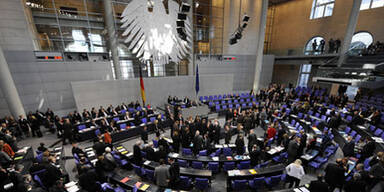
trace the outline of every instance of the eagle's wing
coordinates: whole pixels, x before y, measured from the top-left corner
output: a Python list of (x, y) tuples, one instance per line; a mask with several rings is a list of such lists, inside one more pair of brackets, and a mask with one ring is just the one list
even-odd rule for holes
[[(187, 17), (185, 24), (185, 32), (187, 36), (187, 41), (182, 40), (178, 35), (176, 28), (177, 15), (179, 11), (179, 4), (175, 1), (168, 1), (169, 14), (166, 14), (164, 7), (161, 12), (157, 9), (150, 13), (147, 9), (147, 1), (143, 0), (132, 0), (126, 7), (123, 12), (121, 22), (123, 23), (121, 27), (125, 29), (122, 35), (125, 37), (124, 41), (127, 45), (128, 49), (141, 60), (147, 59), (151, 56), (159, 56), (159, 54), (164, 54), (164, 50), (156, 50), (157, 48), (153, 46), (153, 42), (147, 42), (154, 38), (149, 38), (152, 27), (165, 27), (164, 24), (170, 24), (171, 27), (169, 35), (173, 45), (172, 50), (164, 55), (167, 59), (164, 61), (168, 62), (168, 56), (175, 62), (178, 62), (182, 59), (186, 58), (189, 54), (191, 49), (190, 44), (193, 32), (190, 18)], [(157, 23), (165, 20), (168, 23)], [(159, 2), (155, 2), (155, 6), (159, 6)], [(155, 19), (158, 17), (162, 17), (163, 18)], [(158, 31), (164, 31), (163, 29)]]

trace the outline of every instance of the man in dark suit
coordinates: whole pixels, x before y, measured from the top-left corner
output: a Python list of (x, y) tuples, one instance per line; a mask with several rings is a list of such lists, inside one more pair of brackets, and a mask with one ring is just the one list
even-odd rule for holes
[(140, 147), (141, 143), (141, 141), (137, 141), (135, 145), (133, 147), (133, 163), (139, 166), (141, 166), (142, 162), (143, 161)]
[(180, 178), (180, 168), (178, 162), (177, 163), (174, 159), (170, 158), (169, 161), (170, 166), (169, 168), (170, 178), (169, 187), (173, 189), (177, 189)]
[(92, 148), (95, 150), (97, 156), (99, 156), (103, 155), (103, 154), (105, 151), (106, 146), (102, 139), (101, 138), (97, 140), (94, 144)]
[(46, 171), (43, 177), (43, 182), (48, 188), (54, 185), (56, 181), (62, 178), (62, 173), (59, 168), (58, 169), (55, 165), (56, 161), (56, 158), (52, 156), (51, 155), (48, 159), (49, 162), (45, 164), (45, 167)]
[(288, 155), (288, 164), (292, 163), (297, 157), (299, 147), (300, 139), (299, 137), (295, 137), (294, 139), (289, 142), (287, 151)]
[(355, 142), (353, 141), (351, 136), (348, 136), (347, 141), (347, 143), (343, 146), (342, 150), (344, 155), (344, 157), (350, 157), (354, 156), (354, 154)]
[(307, 135), (304, 130), (300, 130), (300, 133), (301, 135), (299, 147), (297, 157), (298, 158), (302, 155), (306, 146), (307, 140)]
[(148, 137), (147, 126), (144, 126), (141, 131), (141, 138), (145, 144), (146, 143), (148, 142)]
[(312, 181), (310, 182), (309, 191), (312, 192), (327, 192), (329, 191), (329, 187), (327, 183), (323, 181), (323, 177), (322, 175), (318, 175), (317, 180)]
[(253, 129), (251, 129), (248, 137), (248, 151), (251, 152), (253, 147), (257, 142), (257, 135), (255, 134)]
[(229, 126), (231, 125), (225, 125), (225, 144), (229, 144), (231, 141), (232, 134), (230, 129)]
[(213, 135), (214, 141), (215, 144), (219, 144), (220, 136), (220, 132), (221, 128), (217, 119), (215, 119), (213, 125), (213, 129), (214, 137)]
[(154, 150), (153, 148), (153, 144), (152, 141), (149, 145), (148, 143), (144, 149), (143, 149), (146, 153), (147, 160), (151, 161), (155, 161), (156, 160), (155, 155), (156, 155)]
[(260, 155), (261, 153), (256, 144), (254, 144), (250, 152), (249, 153), (251, 164), (252, 167), (256, 166), (259, 163), (260, 159)]
[(202, 151), (203, 145), (204, 140), (202, 136), (201, 136), (199, 131), (196, 131), (196, 132), (193, 142), (193, 150), (195, 154), (198, 154), (201, 149)]
[(341, 190), (345, 180), (345, 174), (344, 176), (345, 170), (342, 163), (342, 159), (337, 159), (336, 161), (336, 165), (335, 163), (329, 163), (326, 168), (325, 171), (325, 180), (328, 184), (330, 189), (330, 191), (334, 191), (335, 188), (339, 188)]
[(65, 119), (65, 122), (63, 126), (64, 133), (63, 136), (63, 145), (66, 145), (66, 140), (69, 140), (67, 141), (72, 142), (72, 126), (70, 121), (67, 117), (67, 119)]

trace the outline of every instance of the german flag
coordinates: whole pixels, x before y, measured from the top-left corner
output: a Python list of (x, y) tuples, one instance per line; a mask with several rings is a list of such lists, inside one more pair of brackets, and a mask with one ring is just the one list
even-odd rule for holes
[(139, 67), (140, 83), (141, 95), (143, 103), (143, 106), (145, 106), (146, 102), (146, 97), (145, 92), (144, 83), (142, 75), (142, 71), (141, 66)]

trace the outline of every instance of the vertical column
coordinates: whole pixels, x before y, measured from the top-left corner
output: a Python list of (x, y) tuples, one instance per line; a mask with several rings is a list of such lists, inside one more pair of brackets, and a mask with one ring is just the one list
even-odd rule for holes
[(3, 53), (1, 46), (0, 47), (0, 87), (4, 95), (9, 109), (13, 117), (17, 119), (19, 115), (23, 115), (25, 118), (25, 112), (22, 104), (17, 90), (13, 80), (6, 60)]
[(263, 62), (263, 54), (264, 46), (265, 32), (267, 16), (268, 6), (268, 0), (262, 0), (262, 4), (260, 18), (259, 27), (259, 31), (258, 36), (259, 34), (257, 45), (255, 73), (253, 88), (254, 92), (258, 91), (260, 85), (260, 81)]
[(104, 15), (105, 25), (107, 29), (108, 33), (108, 38), (109, 38), (108, 42), (109, 48), (111, 52), (114, 68), (116, 79), (121, 79), (121, 71), (119, 59), (118, 50), (118, 45), (116, 36), (117, 36), (115, 27), (114, 22), (113, 8), (112, 5), (111, 0), (103, 0), (104, 6)]
[(188, 64), (187, 68), (188, 72), (188, 76), (194, 76), (194, 72), (196, 67), (195, 66), (195, 59), (194, 50), (195, 46), (194, 41), (194, 35), (195, 35), (193, 31), (194, 31), (193, 13), (195, 8), (195, 4), (194, 4), (193, 0), (188, 0), (187, 3), (191, 5), (191, 7), (190, 11), (187, 15), (187, 16), (190, 21), (191, 28), (192, 32), (192, 35), (190, 41), (190, 49), (191, 47), (190, 55), (188, 60)]
[(346, 57), (346, 53), (348, 52), (351, 42), (352, 38), (354, 34), (357, 22), (361, 4), (362, 0), (353, 0), (353, 5), (350, 13), (349, 20), (347, 26), (346, 33), (345, 33), (343, 42), (341, 46), (341, 50), (339, 53), (340, 55), (338, 61), (338, 67), (341, 67)]

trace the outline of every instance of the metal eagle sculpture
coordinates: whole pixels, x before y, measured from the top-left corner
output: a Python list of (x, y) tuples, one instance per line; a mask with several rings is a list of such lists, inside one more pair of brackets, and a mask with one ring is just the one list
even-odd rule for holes
[(128, 48), (139, 60), (143, 62), (151, 59), (154, 63), (161, 64), (166, 64), (172, 61), (176, 63), (183, 59), (188, 57), (191, 49), (190, 44), (192, 40), (192, 28), (189, 16), (185, 21), (185, 33), (187, 37), (186, 40), (182, 40), (177, 33), (177, 25), (176, 23), (180, 7), (179, 3), (173, 0), (132, 0), (126, 7), (123, 12), (121, 22), (123, 23), (121, 27), (125, 29), (122, 35), (125, 37), (125, 42)]

